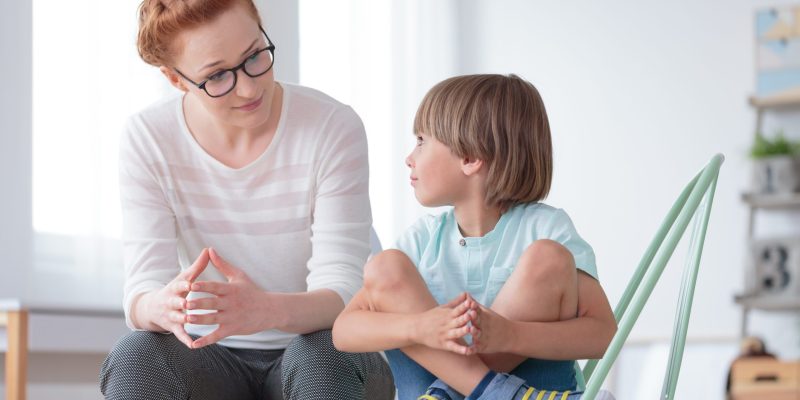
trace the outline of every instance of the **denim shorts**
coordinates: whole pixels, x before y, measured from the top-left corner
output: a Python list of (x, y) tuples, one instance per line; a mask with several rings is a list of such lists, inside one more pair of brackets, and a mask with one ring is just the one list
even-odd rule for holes
[[(567, 390), (575, 390), (577, 386), (574, 365), (574, 361), (562, 361), (542, 360), (529, 358), (514, 369), (510, 373), (524, 379), (528, 385), (537, 388), (562, 391)], [(435, 376), (397, 349), (385, 351), (392, 372), (397, 390), (398, 400), (415, 400), (426, 391), (428, 387), (436, 378)]]

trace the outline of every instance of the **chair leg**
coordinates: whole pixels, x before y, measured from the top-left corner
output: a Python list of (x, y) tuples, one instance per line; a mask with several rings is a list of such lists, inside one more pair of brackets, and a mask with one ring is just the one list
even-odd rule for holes
[(22, 310), (6, 312), (7, 338), (8, 339), (5, 364), (6, 368), (6, 400), (25, 400), (26, 396), (26, 391), (28, 340), (28, 316), (27, 311)]

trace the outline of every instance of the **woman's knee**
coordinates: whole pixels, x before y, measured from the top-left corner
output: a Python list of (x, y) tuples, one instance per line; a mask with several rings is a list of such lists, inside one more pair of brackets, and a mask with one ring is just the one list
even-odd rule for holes
[(281, 363), (281, 378), (285, 398), (297, 398), (300, 391), (309, 386), (315, 386), (319, 383), (325, 382), (329, 385), (335, 383), (337, 374), (350, 373), (355, 369), (348, 360), (347, 353), (339, 352), (333, 345), (330, 330), (323, 330), (312, 333), (297, 336), (290, 344), (285, 351)]
[(317, 398), (321, 396), (329, 398), (373, 399), (380, 400), (393, 398), (394, 386), (391, 372), (385, 361), (376, 353), (349, 353), (337, 351), (333, 345), (330, 330), (324, 330), (296, 337), (285, 350), (281, 367), (281, 378), (285, 399)]
[(125, 335), (116, 343), (101, 366), (100, 379), (101, 392), (108, 398), (120, 398), (121, 391), (125, 391), (135, 386), (147, 384), (159, 385), (159, 382), (174, 384), (175, 377), (172, 357), (182, 344), (172, 335), (168, 335), (151, 332), (135, 331)]
[(180, 342), (172, 335), (143, 331), (135, 331), (127, 334), (120, 339), (113, 347), (106, 359), (106, 364), (127, 364), (130, 359), (145, 360), (149, 363), (157, 363), (171, 353), (176, 346), (180, 345)]
[(391, 291), (397, 289), (407, 282), (410, 274), (417, 273), (413, 264), (406, 254), (398, 250), (393, 249), (382, 252), (373, 257), (365, 266), (364, 275), (364, 288), (370, 293)]
[(307, 366), (306, 364), (314, 363), (315, 367), (319, 363), (324, 370), (330, 367), (342, 367), (347, 362), (343, 356), (348, 354), (343, 352), (339, 352), (333, 345), (332, 338), (330, 330), (323, 330), (315, 332), (297, 336), (290, 344), (284, 352), (282, 363), (284, 374)]

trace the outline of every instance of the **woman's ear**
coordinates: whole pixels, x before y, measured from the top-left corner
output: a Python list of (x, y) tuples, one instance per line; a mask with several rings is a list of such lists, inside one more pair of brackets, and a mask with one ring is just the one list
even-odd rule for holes
[(478, 174), (482, 169), (485, 161), (475, 158), (463, 158), (461, 161), (461, 167), (462, 171), (465, 175), (470, 176)]
[(165, 66), (160, 66), (159, 70), (167, 79), (172, 86), (184, 92), (188, 92), (188, 89), (185, 84), (185, 83), (177, 73), (172, 69)]

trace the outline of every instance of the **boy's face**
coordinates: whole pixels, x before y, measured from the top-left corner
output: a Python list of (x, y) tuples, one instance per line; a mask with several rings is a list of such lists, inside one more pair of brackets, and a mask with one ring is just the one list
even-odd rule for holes
[(465, 176), (461, 168), (461, 159), (450, 151), (448, 147), (431, 136), (422, 133), (417, 136), (417, 143), (413, 150), (406, 158), (406, 164), (411, 170), (411, 184), (414, 188), (416, 198), (423, 206), (432, 207), (447, 205), (453, 205), (464, 193), (464, 184)]

